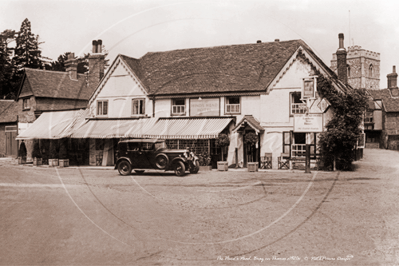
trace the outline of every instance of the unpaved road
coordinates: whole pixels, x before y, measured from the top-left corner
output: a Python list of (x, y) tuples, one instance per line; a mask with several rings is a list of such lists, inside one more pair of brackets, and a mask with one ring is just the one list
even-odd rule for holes
[(171, 174), (153, 172), (123, 177), (112, 170), (54, 169), (9, 165), (4, 161), (0, 161), (0, 265), (399, 265), (399, 160), (399, 152), (380, 150), (366, 150), (364, 159), (356, 164), (357, 170), (353, 172), (315, 172), (309, 173), (280, 171), (251, 173), (242, 171), (212, 172), (177, 177)]

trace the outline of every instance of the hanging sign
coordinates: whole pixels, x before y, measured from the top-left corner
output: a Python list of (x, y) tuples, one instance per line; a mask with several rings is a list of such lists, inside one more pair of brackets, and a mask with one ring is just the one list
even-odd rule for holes
[(322, 132), (323, 130), (323, 118), (322, 114), (310, 114), (306, 115), (295, 115), (294, 118), (294, 132)]

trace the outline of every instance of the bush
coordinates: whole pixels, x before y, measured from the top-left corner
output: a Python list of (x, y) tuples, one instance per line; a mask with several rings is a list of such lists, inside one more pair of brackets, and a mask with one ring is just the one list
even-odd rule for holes
[(39, 142), (36, 141), (33, 148), (32, 155), (33, 158), (40, 158), (42, 157), (40, 149)]
[(219, 135), (215, 142), (216, 146), (221, 148), (222, 156), (222, 162), (224, 159), (224, 151), (225, 147), (229, 146), (230, 142), (229, 137), (227, 134), (222, 134), (224, 133), (220, 134)]

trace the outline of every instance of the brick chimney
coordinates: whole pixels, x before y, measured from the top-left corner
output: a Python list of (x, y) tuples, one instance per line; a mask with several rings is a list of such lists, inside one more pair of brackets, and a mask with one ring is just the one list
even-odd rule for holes
[(93, 86), (95, 88), (104, 75), (105, 61), (105, 56), (102, 52), (102, 40), (93, 40), (92, 43), (92, 55), (91, 53), (88, 59), (89, 63), (88, 84), (91, 88)]
[(388, 88), (390, 91), (392, 96), (394, 97), (398, 97), (399, 95), (399, 90), (397, 84), (397, 79), (398, 75), (396, 72), (396, 66), (393, 66), (393, 72), (387, 75), (388, 87)]
[(77, 60), (74, 55), (74, 53), (69, 53), (68, 56), (67, 60), (65, 62), (66, 72), (70, 73), (69, 74), (70, 79), (75, 80), (77, 80), (77, 64), (78, 66)]
[(344, 47), (344, 35), (345, 34), (341, 33), (339, 35), (339, 47), (336, 53), (337, 59), (337, 69), (338, 79), (344, 83), (345, 84), (349, 83), (348, 82), (347, 71), (347, 64), (346, 60), (347, 54), (346, 50)]

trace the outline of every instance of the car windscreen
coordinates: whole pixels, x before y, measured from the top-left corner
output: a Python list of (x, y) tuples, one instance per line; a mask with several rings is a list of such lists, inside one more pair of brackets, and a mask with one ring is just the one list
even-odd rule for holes
[(155, 145), (155, 149), (158, 150), (156, 149), (167, 148), (166, 144), (163, 140), (162, 142), (157, 142), (153, 145)]

